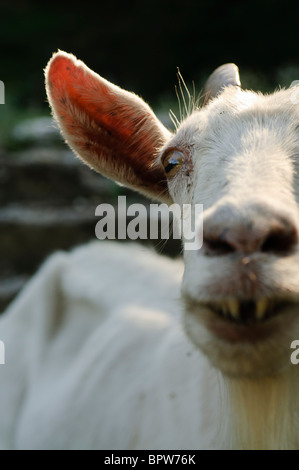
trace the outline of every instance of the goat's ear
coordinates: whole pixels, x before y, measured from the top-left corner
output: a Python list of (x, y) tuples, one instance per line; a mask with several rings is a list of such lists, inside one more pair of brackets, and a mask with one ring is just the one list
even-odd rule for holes
[(163, 126), (150, 108), (141, 98), (114, 85), (92, 71), (72, 55), (61, 51), (53, 55), (45, 70), (47, 95), (55, 118), (58, 122), (65, 140), (75, 153), (91, 167), (105, 176), (161, 201), (171, 202), (167, 187), (166, 177), (162, 166), (157, 161), (159, 150), (170, 136), (169, 131)]
[(206, 83), (203, 91), (204, 101), (203, 105), (205, 105), (213, 98), (217, 96), (222, 92), (225, 87), (229, 86), (233, 86), (240, 87), (241, 85), (239, 74), (239, 69), (235, 64), (231, 63), (227, 63), (219, 67), (211, 74)]

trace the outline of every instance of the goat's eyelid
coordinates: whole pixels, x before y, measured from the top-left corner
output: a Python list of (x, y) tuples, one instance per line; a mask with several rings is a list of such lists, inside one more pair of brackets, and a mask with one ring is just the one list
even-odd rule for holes
[(178, 148), (169, 148), (171, 149), (167, 149), (162, 155), (161, 158), (161, 162), (164, 168), (165, 174), (166, 172), (167, 177), (172, 177), (177, 174), (177, 173), (180, 168), (185, 162), (185, 155), (184, 151)]

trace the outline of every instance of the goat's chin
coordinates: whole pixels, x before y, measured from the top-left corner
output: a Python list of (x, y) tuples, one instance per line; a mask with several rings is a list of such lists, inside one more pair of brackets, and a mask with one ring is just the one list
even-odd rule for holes
[(197, 347), (207, 356), (211, 364), (225, 375), (229, 377), (254, 379), (264, 377), (271, 377), (284, 373), (293, 366), (290, 359), (292, 351), (290, 347), (292, 341), (299, 338), (299, 328), (298, 315), (294, 307), (260, 324), (254, 325), (239, 325), (224, 319), (219, 319), (217, 315), (204, 306), (188, 299), (185, 303), (184, 326), (186, 333), (193, 343)]

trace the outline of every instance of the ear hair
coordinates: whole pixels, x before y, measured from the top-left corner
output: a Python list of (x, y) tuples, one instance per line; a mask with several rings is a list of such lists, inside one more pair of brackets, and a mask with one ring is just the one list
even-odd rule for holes
[(76, 154), (92, 168), (110, 178), (156, 199), (167, 202), (172, 202), (168, 192), (166, 177), (162, 166), (157, 161), (160, 149), (169, 138), (171, 134), (161, 123), (147, 104), (139, 97), (122, 89), (99, 76), (72, 55), (59, 51), (50, 60), (45, 70), (47, 96), (55, 118), (68, 145), (74, 150)]

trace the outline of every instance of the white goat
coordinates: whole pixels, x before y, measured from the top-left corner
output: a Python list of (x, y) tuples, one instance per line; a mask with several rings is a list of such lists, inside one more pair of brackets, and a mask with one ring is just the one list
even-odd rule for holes
[(298, 195), (296, 185), (299, 148), (298, 122), (299, 110), (292, 97), (293, 90), (280, 90), (269, 96), (241, 90), (236, 66), (228, 64), (216, 70), (207, 83), (204, 107), (192, 111), (173, 135), (164, 128), (147, 105), (134, 94), (124, 91), (95, 74), (73, 56), (60, 51), (53, 56), (46, 69), (47, 93), (55, 116), (70, 147), (93, 168), (105, 175), (159, 200), (180, 203), (204, 203), (204, 237), (202, 250), (184, 252), (184, 262), (163, 258), (139, 246), (109, 242), (95, 242), (75, 250), (71, 254), (57, 253), (48, 261), (0, 320), (0, 340), (4, 341), (6, 365), (0, 367), (0, 444), (3, 448), (30, 449), (205, 449), (214, 448), (283, 449), (299, 447), (299, 431), (297, 421), (299, 380), (296, 367), (290, 363), (290, 343), (299, 337), (298, 304), (299, 283), (298, 260)]

